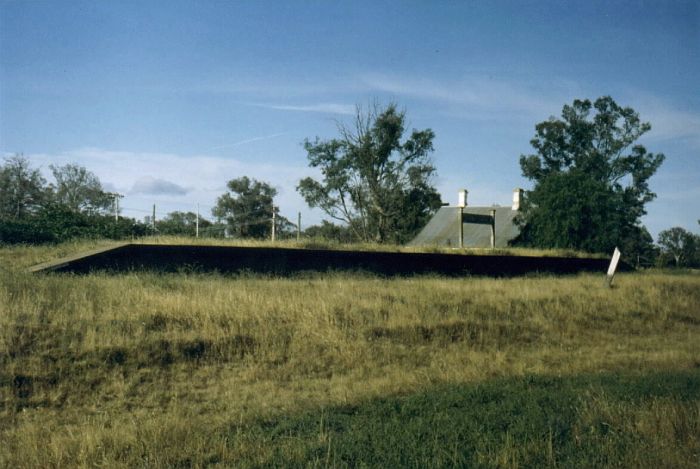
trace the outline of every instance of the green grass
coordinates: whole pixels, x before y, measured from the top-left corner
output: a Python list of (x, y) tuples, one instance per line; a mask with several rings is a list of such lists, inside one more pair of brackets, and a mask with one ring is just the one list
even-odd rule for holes
[(562, 277), (538, 276), (508, 279), (418, 277), (389, 279), (359, 274), (308, 275), (286, 278), (240, 275), (131, 273), (124, 275), (29, 275), (23, 268), (82, 249), (102, 248), (103, 242), (0, 250), (0, 467), (104, 466), (109, 467), (398, 467), (698, 467), (700, 453), (700, 276), (692, 272), (671, 275), (654, 271), (619, 275), (612, 290), (603, 286), (603, 274)]
[(314, 239), (290, 240), (281, 240), (273, 243), (266, 240), (244, 240), (212, 238), (198, 238), (178, 236), (155, 236), (126, 241), (94, 240), (77, 240), (56, 245), (32, 246), (28, 245), (8, 246), (3, 247), (0, 243), (0, 268), (26, 267), (91, 250), (118, 246), (126, 242), (141, 244), (188, 245), (252, 247), (274, 247), (296, 249), (315, 249), (396, 252), (413, 252), (478, 255), (506, 255), (552, 257), (585, 257), (604, 258), (604, 255), (561, 249), (502, 248), (496, 249), (474, 248), (453, 248), (433, 246), (417, 247), (363, 243), (345, 244)]
[[(233, 426), (227, 432), (234, 440), (236, 434), (256, 434), (263, 442), (264, 465), (304, 465), (310, 462), (337, 467), (550, 467), (554, 466), (587, 468), (614, 465), (629, 467), (678, 466), (692, 462), (700, 450), (697, 436), (700, 431), (698, 400), (700, 396), (700, 371), (668, 373), (582, 375), (573, 377), (527, 376), (516, 378), (502, 378), (478, 384), (441, 385), (407, 396), (392, 396), (352, 405), (336, 406), (299, 415), (280, 417), (244, 426)], [(679, 452), (669, 455), (666, 447), (669, 443)], [(289, 446), (294, 446), (294, 458), (290, 458)]]

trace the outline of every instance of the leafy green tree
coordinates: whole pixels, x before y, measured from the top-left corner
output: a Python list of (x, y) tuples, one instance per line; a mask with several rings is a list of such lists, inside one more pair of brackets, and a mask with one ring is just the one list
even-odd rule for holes
[(405, 113), (396, 109), (396, 104), (391, 104), (382, 110), (376, 105), (367, 112), (358, 107), (353, 126), (337, 125), (341, 138), (322, 141), (317, 138), (314, 142), (306, 140), (304, 144), (310, 166), (320, 169), (323, 178), (319, 181), (309, 177), (300, 181), (297, 189), (311, 207), (319, 207), (332, 218), (347, 224), (360, 241), (402, 242), (411, 238), (428, 220), (441, 204), (440, 196), (430, 182), (435, 170), (429, 156), (432, 151), (434, 134), (432, 130), (413, 130), (410, 136), (402, 142), (405, 126)]
[(652, 267), (656, 264), (660, 252), (658, 247), (654, 243), (653, 237), (643, 225), (640, 229), (628, 236), (619, 247), (622, 253), (630, 253), (624, 256), (628, 262), (638, 268), (643, 267)]
[(227, 230), (227, 224), (219, 222), (210, 222), (209, 226), (204, 227), (200, 226), (200, 237), (213, 238), (224, 238), (226, 234)]
[(698, 260), (698, 250), (700, 250), (700, 241), (699, 237), (681, 227), (674, 227), (669, 229), (661, 231), (658, 237), (658, 243), (661, 248), (662, 254), (669, 256), (675, 261), (675, 266), (678, 267), (682, 266), (686, 267), (695, 265)]
[[(227, 184), (229, 191), (218, 198), (216, 205), (212, 210), (213, 216), (226, 221), (230, 230), (240, 237), (265, 238), (270, 236), (273, 211), (273, 200), (277, 193), (276, 189), (267, 183), (255, 180), (245, 176), (237, 179), (230, 180)], [(275, 213), (278, 214), (278, 208), (274, 207)]]
[[(522, 229), (520, 242), (532, 246), (579, 249), (594, 252), (610, 252), (616, 246), (634, 246), (636, 241), (644, 238), (641, 218), (645, 213), (645, 204), (654, 199), (655, 195), (649, 188), (648, 181), (664, 160), (664, 155), (650, 153), (635, 141), (651, 128), (650, 124), (641, 122), (637, 113), (629, 107), (621, 107), (611, 97), (600, 97), (593, 103), (588, 100), (577, 100), (563, 107), (561, 119), (552, 118), (536, 125), (536, 136), (530, 141), (537, 153), (520, 157), (520, 165), (524, 176), (534, 182), (533, 190), (526, 192), (519, 219)], [(629, 261), (639, 253), (625, 253)]]
[(145, 235), (148, 228), (132, 219), (122, 217), (116, 222), (112, 217), (99, 214), (99, 209), (109, 204), (109, 200), (103, 199), (104, 193), (96, 176), (80, 166), (68, 165), (61, 167), (51, 167), (57, 182), (56, 187), (48, 186), (38, 169), (32, 168), (28, 160), (19, 154), (5, 160), (5, 164), (0, 167), (0, 243), (36, 243), (59, 242), (75, 238), (105, 238), (120, 239)]
[[(195, 236), (197, 223), (197, 214), (193, 212), (185, 212), (175, 211), (170, 213), (169, 213), (161, 220), (157, 221), (156, 226), (159, 233), (166, 235), (178, 235)], [(199, 227), (202, 232), (211, 226), (211, 222), (199, 216)]]
[(50, 168), (56, 181), (54, 192), (54, 197), (56, 201), (74, 211), (90, 214), (96, 214), (109, 208), (112, 201), (110, 195), (105, 192), (98, 177), (84, 167), (76, 164), (67, 164), (63, 166), (50, 165)]
[(349, 243), (353, 241), (353, 234), (350, 228), (346, 225), (339, 225), (331, 223), (323, 219), (320, 225), (314, 225), (310, 226), (304, 230), (304, 236), (307, 238), (318, 239), (328, 241), (343, 243)]
[(41, 175), (38, 169), (32, 168), (29, 161), (21, 155), (15, 155), (5, 159), (4, 165), (0, 166), (0, 219), (11, 220), (21, 220), (36, 212), (47, 201), (49, 192), (45, 180)]
[(149, 227), (129, 218), (121, 217), (116, 222), (112, 216), (96, 214), (87, 214), (73, 210), (64, 205), (55, 203), (46, 203), (30, 216), (20, 220), (0, 220), (0, 243), (12, 244), (17, 243), (29, 243), (33, 244), (64, 241), (77, 238), (85, 238), (98, 239), (103, 238), (118, 239), (131, 238), (146, 235)]

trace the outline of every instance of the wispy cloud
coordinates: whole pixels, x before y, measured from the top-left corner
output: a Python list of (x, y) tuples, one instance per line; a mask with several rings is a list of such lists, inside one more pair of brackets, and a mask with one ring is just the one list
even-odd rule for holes
[(264, 108), (285, 111), (308, 112), (334, 114), (351, 115), (355, 114), (356, 109), (355, 105), (336, 103), (322, 103), (306, 105), (294, 105), (272, 104), (255, 103), (250, 105)]
[(700, 114), (680, 109), (660, 97), (641, 92), (630, 93), (630, 98), (635, 103), (632, 107), (638, 111), (642, 120), (650, 122), (653, 127), (646, 138), (657, 140), (664, 140), (681, 139), (688, 140), (695, 149), (700, 149)]
[(227, 148), (235, 147), (246, 144), (270, 139), (285, 135), (288, 133), (286, 132), (280, 132), (282, 133), (277, 133), (269, 135), (251, 138), (228, 144), (220, 145), (212, 148), (209, 150), (217, 150)]
[[(192, 87), (184, 88), (185, 92), (207, 93), (246, 97), (247, 99), (272, 100), (276, 101), (294, 98), (299, 99), (316, 99), (320, 96), (334, 96), (340, 94), (352, 94), (363, 91), (364, 85), (349, 74), (342, 77), (335, 76), (331, 77), (316, 77), (312, 79), (308, 77), (290, 77), (286, 75), (282, 78), (253, 76), (242, 76), (237, 72), (234, 78), (214, 78), (209, 82), (199, 82)], [(182, 88), (176, 88), (173, 92), (182, 92)]]
[(462, 79), (441, 81), (430, 79), (373, 73), (362, 76), (362, 80), (369, 89), (392, 94), (426, 100), (435, 101), (437, 105), (447, 106), (453, 109), (460, 108), (462, 116), (477, 119), (510, 119), (524, 117), (529, 118), (541, 118), (558, 113), (571, 94), (575, 84), (561, 81), (554, 89), (541, 90), (534, 86), (529, 86), (523, 83), (515, 83), (484, 77), (471, 76)]
[(652, 123), (652, 129), (646, 137), (659, 140), (674, 139), (687, 139), (694, 148), (700, 148), (700, 114), (679, 108), (663, 98), (644, 91), (627, 89), (609, 90), (596, 90), (586, 89), (574, 81), (551, 78), (546, 81), (546, 88), (539, 84), (513, 80), (507, 81), (490, 78), (486, 76), (468, 76), (461, 79), (441, 80), (376, 73), (362, 75), (361, 80), (371, 90), (428, 101), (437, 107), (441, 106), (449, 113), (476, 120), (525, 120), (536, 123), (553, 115), (558, 117), (564, 104), (571, 103), (574, 98), (596, 99), (600, 95), (611, 94), (619, 104), (632, 107), (639, 112), (641, 119)]

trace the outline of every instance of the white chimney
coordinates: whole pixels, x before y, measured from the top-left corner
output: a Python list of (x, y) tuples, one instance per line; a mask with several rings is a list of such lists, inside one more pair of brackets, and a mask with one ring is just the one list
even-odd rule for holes
[(467, 206), (467, 197), (468, 191), (465, 189), (463, 189), (458, 192), (458, 202), (457, 206), (463, 208)]
[(516, 211), (520, 209), (520, 204), (522, 199), (523, 193), (523, 189), (519, 188), (517, 188), (513, 190), (513, 196), (512, 211)]

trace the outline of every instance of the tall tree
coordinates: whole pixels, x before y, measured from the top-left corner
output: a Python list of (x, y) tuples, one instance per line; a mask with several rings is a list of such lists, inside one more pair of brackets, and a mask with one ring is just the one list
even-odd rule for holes
[(300, 181), (297, 189), (311, 207), (319, 207), (332, 218), (346, 223), (360, 240), (382, 242), (390, 241), (401, 242), (411, 238), (427, 221), (430, 216), (441, 204), (440, 196), (430, 182), (435, 170), (430, 159), (434, 134), (432, 130), (413, 130), (409, 137), (402, 142), (405, 126), (405, 112), (397, 110), (396, 104), (390, 104), (382, 110), (376, 104), (365, 113), (359, 106), (352, 126), (338, 125), (340, 138), (322, 141), (317, 138), (313, 142), (306, 140), (304, 144), (310, 166), (320, 168), (322, 175), (321, 182), (309, 177)]
[(55, 195), (56, 201), (74, 211), (90, 214), (94, 214), (106, 209), (111, 205), (111, 198), (104, 190), (98, 177), (84, 167), (76, 164), (67, 164), (63, 166), (50, 165), (50, 168), (56, 181), (55, 190)]
[(19, 154), (5, 159), (4, 165), (0, 166), (0, 217), (9, 220), (20, 220), (36, 212), (47, 199), (48, 191), (45, 180), (38, 169), (32, 168), (29, 161)]
[(661, 231), (658, 236), (658, 243), (661, 248), (662, 253), (673, 258), (676, 267), (687, 266), (693, 266), (698, 259), (698, 250), (700, 250), (700, 237), (697, 236), (681, 227), (675, 227)]
[[(611, 97), (604, 96), (592, 103), (588, 100), (577, 100), (563, 107), (561, 119), (552, 118), (536, 125), (536, 136), (530, 141), (537, 153), (520, 157), (520, 165), (524, 176), (534, 182), (533, 190), (527, 191), (519, 219), (522, 226), (521, 241), (526, 244), (544, 247), (575, 248), (593, 252), (609, 252), (616, 246), (635, 245), (634, 240), (645, 239), (641, 218), (645, 213), (645, 205), (655, 197), (648, 184), (649, 179), (663, 162), (665, 155), (649, 153), (644, 146), (635, 143), (637, 139), (651, 128), (650, 123), (643, 123), (634, 109), (619, 106)], [(637, 253), (624, 253), (629, 256)]]
[[(273, 199), (277, 193), (276, 189), (267, 183), (244, 177), (230, 180), (227, 184), (229, 191), (218, 198), (217, 203), (212, 212), (215, 217), (225, 220), (231, 231), (241, 237), (264, 238), (270, 236), (273, 210)], [(276, 214), (278, 209), (274, 208)]]

